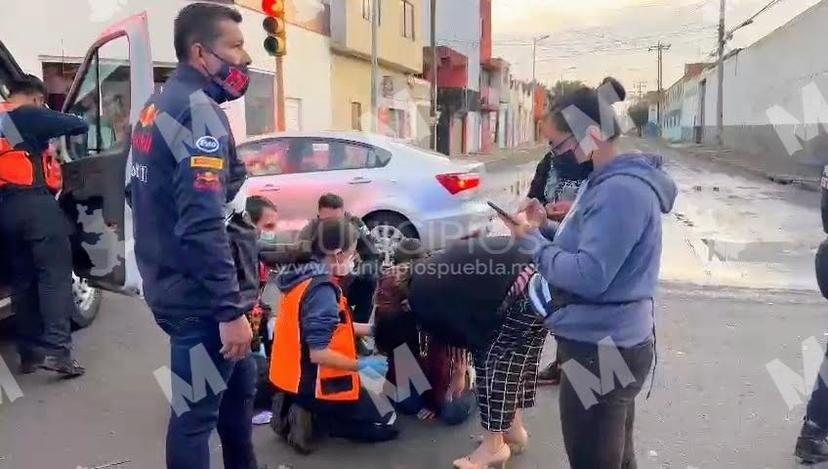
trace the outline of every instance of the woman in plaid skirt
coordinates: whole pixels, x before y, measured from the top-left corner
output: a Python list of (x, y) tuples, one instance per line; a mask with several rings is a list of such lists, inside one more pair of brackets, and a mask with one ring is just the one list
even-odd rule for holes
[(471, 454), (453, 462), (456, 468), (483, 468), (504, 463), (514, 451), (524, 451), (528, 444), (528, 434), (524, 426), (522, 410), (534, 406), (538, 364), (546, 333), (540, 318), (533, 313), (525, 288), (534, 270), (527, 255), (519, 251), (508, 237), (479, 239), (459, 242), (428, 258), (416, 261), (407, 269), (410, 273), (402, 278), (398, 274), (393, 282), (380, 281), (377, 297), (405, 297), (401, 307), (381, 309), (379, 300), (375, 320), (375, 335), (378, 345), (389, 351), (405, 342), (404, 337), (416, 336), (418, 331), (408, 330), (415, 328), (448, 346), (464, 348), (472, 353), (476, 376), (475, 382), (482, 426), (486, 432), (483, 443)]

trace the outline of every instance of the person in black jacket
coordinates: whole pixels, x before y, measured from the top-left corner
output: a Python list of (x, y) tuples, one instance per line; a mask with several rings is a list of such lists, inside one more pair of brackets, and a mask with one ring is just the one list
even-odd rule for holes
[(9, 276), (12, 289), (12, 309), (15, 314), (21, 374), (33, 373), (39, 368), (54, 371), (66, 377), (78, 377), (86, 371), (71, 356), (71, 317), (74, 306), (72, 287), (72, 259), (69, 224), (53, 193), (59, 189), (51, 158), (47, 153), (50, 138), (83, 134), (88, 128), (86, 122), (76, 116), (47, 109), (44, 105), (46, 88), (39, 78), (30, 75), (11, 83), (8, 103), (0, 103), (0, 237), (5, 251), (3, 258), (10, 268)]
[[(806, 413), (801, 431), (796, 443), (795, 455), (807, 464), (816, 464), (828, 461), (828, 382), (828, 351), (822, 364), (811, 396), (807, 405)], [(815, 266), (818, 285), (823, 296), (828, 300), (828, 238), (819, 247), (816, 255)], [(821, 214), (824, 233), (828, 234), (828, 166), (824, 167), (821, 183)]]
[[(255, 360), (250, 356), (252, 333), (247, 315), (253, 310), (258, 294), (258, 265), (255, 229), (240, 212), (228, 216), (230, 201), (234, 199), (246, 177), (245, 165), (237, 158), (235, 142), (228, 119), (219, 104), (241, 98), (249, 85), (248, 65), (252, 62), (244, 47), (240, 13), (231, 7), (197, 2), (182, 8), (174, 22), (174, 42), (179, 64), (161, 92), (149, 98), (133, 131), (133, 145), (130, 189), (134, 223), (136, 261), (143, 280), (144, 296), (158, 324), (170, 336), (172, 381), (171, 394), (172, 413), (167, 431), (166, 462), (168, 469), (208, 469), (210, 465), (210, 434), (216, 428), (222, 444), (224, 468), (249, 469), (257, 467), (252, 442), (252, 418), (256, 373)], [(219, 386), (207, 377), (220, 377)]]
[[(568, 212), (581, 185), (592, 171), (591, 164), (582, 165), (578, 163), (571, 152), (560, 152), (558, 148), (551, 147), (537, 166), (535, 174), (531, 183), (527, 199), (537, 199), (544, 205), (547, 211), (547, 215), (552, 221), (561, 222)], [(560, 380), (560, 367), (557, 359), (542, 369), (538, 374), (538, 383), (543, 384), (550, 384), (557, 385)], [(552, 124), (552, 116), (548, 115), (544, 121), (544, 132), (548, 137), (549, 129)]]

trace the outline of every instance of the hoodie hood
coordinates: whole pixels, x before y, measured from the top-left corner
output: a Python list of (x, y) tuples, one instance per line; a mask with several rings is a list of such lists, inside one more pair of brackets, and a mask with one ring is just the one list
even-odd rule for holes
[(605, 167), (593, 173), (590, 177), (590, 185), (598, 185), (609, 178), (620, 175), (635, 177), (648, 185), (658, 197), (662, 212), (666, 214), (672, 210), (677, 194), (677, 188), (671, 177), (662, 169), (663, 163), (663, 157), (655, 154), (640, 153), (620, 154), (615, 160)]
[(299, 284), (304, 281), (316, 277), (332, 277), (329, 269), (324, 265), (315, 260), (305, 263), (288, 265), (277, 275), (276, 280), (277, 286), (281, 292), (285, 293)]

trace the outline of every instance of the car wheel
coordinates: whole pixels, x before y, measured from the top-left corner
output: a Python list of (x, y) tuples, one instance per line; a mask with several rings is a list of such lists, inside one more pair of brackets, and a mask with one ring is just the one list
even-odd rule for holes
[(420, 238), (414, 226), (404, 217), (395, 213), (381, 213), (368, 217), (365, 221), (373, 236), (377, 241), (377, 247), (382, 257), (383, 265), (389, 265), (393, 263), (394, 252), (402, 240), (406, 238)]
[(93, 322), (97, 315), (100, 307), (101, 299), (101, 290), (90, 286), (86, 280), (73, 275), (73, 291), (74, 307), (72, 317), (72, 324), (75, 329), (79, 329), (87, 327)]

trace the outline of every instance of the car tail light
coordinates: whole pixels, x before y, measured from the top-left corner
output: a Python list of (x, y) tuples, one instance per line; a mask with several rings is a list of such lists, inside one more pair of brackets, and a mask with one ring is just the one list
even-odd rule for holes
[(439, 182), (450, 194), (454, 195), (466, 191), (478, 188), (480, 185), (480, 175), (476, 173), (454, 173), (450, 174), (445, 174), (437, 175), (436, 177)]

